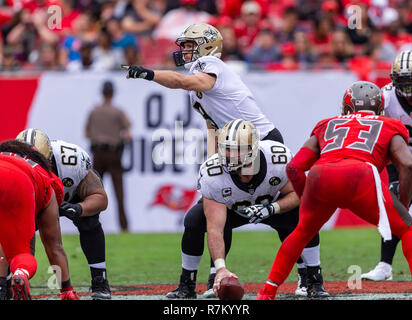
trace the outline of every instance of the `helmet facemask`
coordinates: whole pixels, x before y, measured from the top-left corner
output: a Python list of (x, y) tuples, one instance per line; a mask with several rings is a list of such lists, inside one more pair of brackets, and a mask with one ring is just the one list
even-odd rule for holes
[[(189, 69), (193, 62), (200, 58), (199, 46), (199, 42), (200, 40), (201, 44), (205, 41), (204, 40), (200, 38), (201, 39), (193, 39), (179, 38), (176, 40), (176, 44), (180, 47), (178, 51), (173, 52), (173, 58), (176, 66), (184, 66)], [(194, 44), (192, 49), (185, 49), (184, 46), (186, 42), (190, 42)], [(185, 54), (191, 54), (191, 58), (190, 61), (186, 61), (185, 58)]]
[(230, 144), (218, 144), (218, 150), (220, 161), (223, 167), (229, 172), (234, 172), (241, 168), (247, 167), (252, 164), (256, 157), (252, 149), (249, 145), (233, 146), (228, 145)]
[(412, 97), (412, 73), (400, 74), (396, 74), (392, 73), (391, 76), (392, 82), (396, 90), (396, 93), (400, 96), (405, 97), (403, 98), (408, 98)]
[(218, 143), (218, 154), (220, 162), (225, 170), (230, 173), (236, 172), (237, 170), (242, 169), (242, 174), (247, 175), (252, 175), (256, 174), (260, 167), (255, 163), (259, 153), (259, 136), (255, 127), (250, 127), (239, 133), (235, 136), (231, 136), (228, 132), (226, 125), (219, 136)]

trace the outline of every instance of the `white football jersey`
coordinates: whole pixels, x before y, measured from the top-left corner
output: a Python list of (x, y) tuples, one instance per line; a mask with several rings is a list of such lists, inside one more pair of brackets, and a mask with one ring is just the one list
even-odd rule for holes
[(408, 131), (410, 136), (409, 139), (409, 148), (412, 152), (412, 139), (411, 135), (412, 131), (412, 115), (407, 113), (402, 107), (396, 95), (396, 90), (394, 86), (390, 83), (383, 88), (384, 104), (384, 114), (385, 116), (399, 120), (404, 124)]
[(54, 157), (55, 158), (58, 176), (63, 183), (64, 191), (64, 200), (69, 202), (74, 196), (79, 183), (85, 178), (92, 166), (90, 158), (87, 152), (77, 145), (60, 140), (51, 140), (51, 144)]
[(251, 91), (247, 88), (238, 75), (234, 72), (220, 59), (212, 56), (205, 56), (200, 58), (192, 64), (189, 73), (194, 74), (201, 72), (215, 74), (216, 80), (214, 87), (208, 91), (202, 92), (189, 91), (190, 99), (192, 107), (201, 114), (204, 119), (217, 129), (221, 128), (228, 122), (235, 119), (243, 119), (251, 122), (258, 128), (261, 140), (274, 128), (274, 124), (262, 113)]
[(199, 171), (197, 188), (203, 197), (225, 204), (228, 209), (233, 210), (243, 216), (241, 210), (249, 205), (271, 203), (277, 199), (281, 190), (288, 181), (286, 170), (286, 166), (292, 157), (291, 151), (284, 145), (278, 142), (268, 140), (260, 142), (259, 147), (260, 151), (260, 168), (259, 172), (248, 185), (241, 183), (236, 174), (231, 174), (224, 170), (220, 163), (217, 153), (212, 156), (205, 162), (201, 166)]

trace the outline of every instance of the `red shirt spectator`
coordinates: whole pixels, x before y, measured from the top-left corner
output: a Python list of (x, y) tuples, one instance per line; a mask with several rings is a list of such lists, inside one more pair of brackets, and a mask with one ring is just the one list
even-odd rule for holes
[(332, 40), (332, 32), (331, 34), (332, 27), (330, 21), (322, 19), (316, 19), (314, 22), (314, 27), (313, 31), (308, 32), (308, 39), (314, 49), (315, 53), (319, 54), (325, 51), (330, 47)]
[[(246, 1), (238, 0), (223, 0), (223, 4), (222, 15), (231, 17), (233, 19), (239, 18), (241, 14), (241, 9), (243, 4), (251, 1), (245, 0)], [(257, 0), (253, 1), (259, 4), (262, 16), (262, 17), (266, 17), (269, 11), (269, 8), (271, 4), (271, 0)]]
[(299, 64), (296, 57), (297, 53), (295, 45), (292, 43), (284, 43), (281, 47), (281, 51), (282, 59), (280, 62), (276, 62), (268, 64), (266, 70), (271, 71), (293, 71), (299, 69)]
[(234, 25), (234, 29), (238, 42), (239, 46), (243, 53), (246, 53), (251, 47), (256, 37), (260, 30), (260, 24), (262, 20), (261, 11), (260, 7), (258, 3), (254, 1), (248, 1), (243, 4), (241, 17), (235, 21)]
[(401, 48), (404, 45), (412, 42), (412, 36), (409, 34), (405, 32), (398, 32), (394, 34), (389, 32), (386, 32), (383, 37), (384, 37), (384, 41), (386, 41), (394, 45), (397, 50)]
[(32, 13), (39, 9), (43, 9), (47, 11), (48, 7), (52, 6), (53, 5), (60, 5), (60, 1), (58, 0), (21, 0), (22, 8), (28, 9), (31, 13)]
[(79, 10), (75, 9), (74, 8), (73, 0), (61, 0), (62, 15), (61, 28), (61, 29), (57, 28), (52, 30), (62, 36), (73, 33), (73, 28), (74, 22), (79, 16), (81, 12)]

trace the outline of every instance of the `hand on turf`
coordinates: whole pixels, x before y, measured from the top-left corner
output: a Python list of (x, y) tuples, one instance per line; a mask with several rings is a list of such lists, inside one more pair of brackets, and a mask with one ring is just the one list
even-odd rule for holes
[(77, 293), (73, 290), (69, 290), (71, 291), (66, 291), (61, 293), (60, 296), (61, 296), (61, 300), (80, 300), (80, 298)]
[(217, 291), (219, 290), (221, 280), (227, 277), (231, 277), (238, 278), (238, 276), (227, 269), (228, 268), (223, 267), (216, 272), (215, 281), (213, 287), (214, 294), (217, 295)]
[(256, 224), (267, 218), (271, 215), (274, 214), (274, 209), (272, 205), (272, 204), (265, 206), (261, 204), (257, 204), (259, 205), (254, 205), (247, 207), (243, 210), (244, 214), (246, 214), (249, 219), (249, 222), (252, 223)]
[(83, 211), (81, 206), (78, 204), (74, 204), (67, 202), (63, 202), (61, 206), (59, 208), (59, 215), (61, 216), (65, 216), (69, 219), (75, 222), (75, 221), (79, 219)]

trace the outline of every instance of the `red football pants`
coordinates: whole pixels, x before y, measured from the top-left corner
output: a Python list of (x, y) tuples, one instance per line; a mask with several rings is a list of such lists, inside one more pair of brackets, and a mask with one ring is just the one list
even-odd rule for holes
[(37, 267), (37, 263), (34, 257), (30, 253), (30, 242), (35, 232), (35, 192), (33, 183), (27, 175), (17, 167), (5, 161), (0, 161), (0, 243), (11, 270), (14, 273), (17, 268), (23, 268), (29, 272), (29, 278), (35, 274)]
[[(307, 244), (329, 219), (337, 208), (349, 209), (367, 222), (377, 225), (379, 220), (379, 209), (377, 199), (376, 187), (372, 169), (368, 164), (360, 161), (347, 159), (331, 163), (314, 165), (309, 172), (301, 202), (298, 225), (295, 229), (283, 242), (277, 254), (268, 278), (279, 285), (283, 283), (291, 271), (293, 266)], [(382, 186), (385, 206), (392, 233), (399, 237), (402, 241), (403, 252), (408, 262), (412, 274), (412, 229), (407, 226), (395, 208), (387, 184), (383, 182)]]

